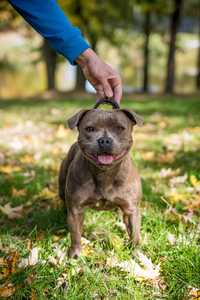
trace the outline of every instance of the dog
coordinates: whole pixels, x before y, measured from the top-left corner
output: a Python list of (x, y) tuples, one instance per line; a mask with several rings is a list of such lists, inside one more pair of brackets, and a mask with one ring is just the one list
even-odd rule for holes
[[(77, 127), (79, 132), (78, 139), (71, 147), (66, 157), (61, 164), (59, 175), (59, 196), (64, 200), (67, 211), (67, 221), (68, 227), (71, 237), (71, 245), (69, 249), (69, 257), (75, 258), (79, 257), (81, 250), (81, 238), (83, 226), (83, 212), (86, 207), (105, 210), (119, 207), (122, 212), (125, 225), (130, 239), (134, 244), (138, 244), (140, 240), (140, 220), (139, 203), (142, 195), (141, 182), (140, 177), (137, 170), (133, 164), (129, 152), (133, 142), (132, 137), (132, 133), (134, 125), (142, 125), (142, 118), (134, 112), (126, 109), (122, 109), (113, 101), (103, 100), (96, 104), (95, 108), (91, 109), (83, 109), (77, 113), (68, 120), (68, 125), (71, 130)], [(114, 108), (110, 110), (103, 110), (98, 108), (99, 105), (108, 102), (113, 105)]]

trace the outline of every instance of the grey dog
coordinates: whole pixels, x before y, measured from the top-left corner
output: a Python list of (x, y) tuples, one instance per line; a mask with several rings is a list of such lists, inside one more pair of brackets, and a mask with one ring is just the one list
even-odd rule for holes
[(130, 240), (135, 244), (139, 243), (140, 237), (140, 221), (139, 202), (142, 194), (140, 177), (137, 170), (132, 162), (129, 152), (133, 142), (132, 137), (133, 125), (142, 125), (142, 118), (132, 111), (118, 108), (110, 110), (104, 110), (96, 108), (90, 109), (84, 109), (77, 113), (68, 120), (68, 124), (71, 129), (77, 127), (79, 132), (78, 141), (72, 145), (66, 157), (61, 164), (59, 176), (59, 195), (64, 200), (67, 211), (67, 222), (71, 237), (71, 246), (69, 250), (69, 256), (75, 258), (79, 256), (81, 252), (81, 237), (83, 226), (83, 212), (86, 207), (105, 210), (113, 208), (120, 208), (122, 212), (124, 221)]

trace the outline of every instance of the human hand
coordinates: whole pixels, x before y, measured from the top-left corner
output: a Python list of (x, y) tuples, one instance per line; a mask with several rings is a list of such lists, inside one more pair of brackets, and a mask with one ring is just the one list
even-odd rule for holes
[(121, 99), (122, 95), (122, 84), (120, 76), (116, 71), (112, 69), (112, 67), (102, 61), (92, 49), (89, 48), (80, 55), (76, 61), (81, 68), (85, 77), (94, 87), (97, 93), (97, 98), (106, 98), (104, 97), (112, 98), (119, 103)]

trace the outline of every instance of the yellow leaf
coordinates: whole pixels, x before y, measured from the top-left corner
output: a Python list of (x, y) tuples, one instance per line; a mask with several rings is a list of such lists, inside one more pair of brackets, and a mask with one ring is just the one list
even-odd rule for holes
[(83, 237), (81, 239), (82, 252), (80, 253), (84, 256), (88, 256), (93, 254), (94, 252), (93, 247), (92, 249), (92, 245), (90, 241)]
[(200, 186), (200, 180), (199, 180), (193, 175), (190, 176), (190, 181), (192, 185), (192, 186), (197, 187), (195, 186)]
[(4, 298), (8, 298), (12, 296), (15, 292), (16, 289), (15, 289), (14, 285), (10, 283), (6, 283), (6, 284), (0, 286), (0, 297)]
[(0, 166), (0, 172), (7, 174), (12, 174), (10, 173), (21, 171), (21, 168), (18, 166), (6, 165), (8, 166)]
[(192, 287), (191, 286), (188, 296), (190, 297), (188, 298), (192, 300), (196, 300), (200, 299), (200, 289)]
[(123, 261), (121, 262), (116, 259), (118, 258), (108, 258), (106, 264), (111, 267), (118, 267), (124, 271), (125, 271), (131, 274), (136, 280), (141, 281), (149, 281), (153, 283), (158, 283), (160, 274), (160, 269), (159, 265), (153, 265), (151, 259), (147, 258), (147, 256), (140, 252), (137, 252), (137, 257), (139, 261), (139, 263), (138, 263), (133, 259), (132, 259), (128, 261)]
[(62, 138), (66, 137), (66, 134), (67, 130), (63, 125), (59, 125), (57, 132), (57, 134), (56, 134), (58, 138)]
[(12, 190), (12, 195), (13, 197), (17, 197), (26, 196), (26, 191), (27, 190), (23, 189), (18, 190), (14, 188)]
[(155, 157), (155, 153), (151, 151), (147, 152), (146, 152), (142, 154), (142, 158), (147, 161), (152, 161)]
[(35, 161), (33, 156), (28, 154), (24, 155), (24, 156), (20, 158), (20, 162), (26, 164), (30, 164), (35, 162), (33, 161)]
[(39, 196), (42, 198), (48, 198), (52, 199), (56, 197), (58, 195), (56, 193), (52, 191), (47, 187), (45, 188), (41, 191)]

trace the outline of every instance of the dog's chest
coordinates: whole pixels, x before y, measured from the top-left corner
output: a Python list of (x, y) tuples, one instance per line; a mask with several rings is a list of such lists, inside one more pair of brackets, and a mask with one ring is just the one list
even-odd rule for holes
[(106, 184), (98, 183), (94, 185), (93, 184), (93, 189), (91, 194), (82, 202), (83, 206), (94, 208), (98, 210), (107, 210), (118, 207), (122, 207), (126, 202), (129, 202), (130, 194), (131, 196), (132, 192), (130, 189), (123, 189), (125, 188), (116, 185), (120, 183), (118, 182), (114, 182), (111, 184)]

